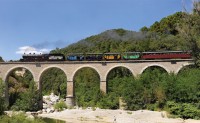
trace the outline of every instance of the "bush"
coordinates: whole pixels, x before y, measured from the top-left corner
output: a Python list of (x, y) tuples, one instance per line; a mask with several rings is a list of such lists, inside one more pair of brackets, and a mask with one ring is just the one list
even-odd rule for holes
[(186, 119), (192, 118), (193, 119), (200, 119), (200, 111), (195, 105), (187, 103), (184, 103), (180, 104), (182, 103), (177, 103), (172, 101), (168, 101), (167, 103), (167, 107), (169, 111), (170, 114)]
[(33, 82), (32, 84), (31, 82), (30, 87), (27, 92), (22, 93), (20, 94), (20, 98), (18, 99), (17, 100), (15, 104), (11, 107), (12, 110), (16, 110), (29, 111), (35, 111), (39, 110), (40, 106), (39, 108), (39, 102), (40, 98), (39, 93), (36, 89), (36, 87), (35, 87)]
[(98, 107), (105, 109), (118, 109), (119, 107), (119, 99), (118, 95), (114, 94), (116, 93), (111, 92), (111, 93), (106, 94), (108, 95), (103, 95), (101, 99), (97, 104), (97, 108)]
[(56, 110), (61, 111), (67, 108), (67, 107), (66, 103), (62, 100), (61, 101), (55, 104), (54, 107)]

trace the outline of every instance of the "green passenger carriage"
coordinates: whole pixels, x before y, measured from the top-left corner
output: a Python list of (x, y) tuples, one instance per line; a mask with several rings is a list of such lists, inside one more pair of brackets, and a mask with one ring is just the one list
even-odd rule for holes
[(132, 60), (139, 59), (141, 55), (141, 53), (139, 52), (126, 52), (124, 53), (123, 54), (123, 59), (126, 60)]

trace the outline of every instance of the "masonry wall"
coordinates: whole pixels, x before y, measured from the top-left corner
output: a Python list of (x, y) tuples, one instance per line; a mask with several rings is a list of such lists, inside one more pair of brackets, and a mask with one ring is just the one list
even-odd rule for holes
[(178, 60), (174, 61), (170, 60), (158, 60), (156, 61), (110, 61), (104, 62), (106, 61), (92, 62), (43, 62), (39, 63), (33, 62), (16, 62), (0, 63), (0, 76), (6, 83), (7, 76), (8, 76), (10, 72), (17, 68), (25, 68), (29, 70), (32, 73), (34, 80), (38, 86), (38, 89), (41, 89), (41, 86), (40, 79), (43, 73), (50, 68), (57, 68), (61, 69), (66, 75), (67, 79), (66, 85), (67, 83), (67, 97), (73, 98), (74, 96), (74, 82), (73, 82), (76, 72), (81, 69), (87, 67), (92, 68), (97, 71), (100, 77), (100, 89), (106, 93), (106, 85), (107, 77), (110, 71), (115, 68), (118, 67), (124, 67), (128, 69), (132, 72), (133, 76), (137, 77), (140, 73), (141, 75), (143, 71), (149, 67), (154, 66), (158, 66), (165, 69), (169, 74), (171, 72), (178, 73), (181, 68), (188, 65), (193, 64), (192, 60)]

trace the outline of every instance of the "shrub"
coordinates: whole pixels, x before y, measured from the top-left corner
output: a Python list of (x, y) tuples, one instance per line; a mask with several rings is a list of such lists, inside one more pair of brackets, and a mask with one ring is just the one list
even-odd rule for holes
[(12, 110), (16, 110), (29, 111), (35, 111), (39, 110), (40, 106), (39, 108), (39, 101), (40, 99), (39, 92), (37, 91), (35, 86), (34, 83), (30, 83), (30, 87), (27, 92), (22, 93), (20, 94), (20, 98), (18, 99), (17, 100), (15, 104), (11, 107)]
[(56, 110), (61, 111), (67, 108), (67, 107), (66, 103), (62, 100), (61, 101), (55, 104), (54, 107)]
[(169, 111), (170, 114), (186, 119), (192, 118), (193, 119), (200, 119), (200, 111), (197, 107), (192, 104), (188, 103), (177, 103), (172, 101), (168, 101), (170, 102), (167, 102), (167, 107)]

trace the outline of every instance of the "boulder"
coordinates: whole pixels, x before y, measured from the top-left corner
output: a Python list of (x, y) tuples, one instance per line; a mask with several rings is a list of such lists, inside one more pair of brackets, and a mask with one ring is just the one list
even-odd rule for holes
[(43, 109), (46, 109), (50, 107), (45, 103), (43, 103)]
[(55, 95), (56, 94), (51, 93), (51, 95), (47, 95), (43, 96), (43, 108), (42, 112), (45, 113), (51, 113), (55, 111), (54, 106), (53, 108), (54, 104), (57, 104), (55, 103), (59, 102), (59, 96)]
[(51, 95), (48, 97), (50, 97), (50, 101), (54, 103), (54, 105), (57, 101), (58, 103), (59, 97), (60, 96), (54, 95), (52, 92)]

